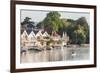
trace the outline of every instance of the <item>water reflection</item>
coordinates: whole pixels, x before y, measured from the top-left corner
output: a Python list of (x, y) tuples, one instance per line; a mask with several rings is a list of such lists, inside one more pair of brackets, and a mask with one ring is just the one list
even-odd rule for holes
[(89, 59), (89, 48), (71, 48), (61, 47), (60, 49), (54, 48), (56, 49), (48, 50), (39, 51), (33, 50), (29, 50), (25, 53), (22, 53), (21, 56), (21, 63), (30, 63), (33, 62), (31, 63), (38, 62), (43, 62), (56, 61), (60, 61), (75, 60), (82, 60)]

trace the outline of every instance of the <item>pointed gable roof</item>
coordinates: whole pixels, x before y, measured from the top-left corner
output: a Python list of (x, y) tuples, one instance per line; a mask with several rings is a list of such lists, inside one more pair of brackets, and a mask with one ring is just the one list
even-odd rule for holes
[(45, 31), (42, 36), (45, 37), (49, 37), (50, 35)]
[(25, 29), (21, 35), (21, 37), (23, 37), (28, 36), (28, 35), (26, 31)]
[(42, 31), (40, 29), (36, 35), (36, 37), (41, 36), (42, 36)]
[(31, 37), (35, 38), (36, 37), (34, 32), (32, 30), (31, 33), (30, 32), (29, 37)]

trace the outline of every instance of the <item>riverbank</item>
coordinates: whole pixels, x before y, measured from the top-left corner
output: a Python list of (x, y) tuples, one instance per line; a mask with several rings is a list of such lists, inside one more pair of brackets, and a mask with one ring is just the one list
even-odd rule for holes
[(66, 47), (66, 49), (71, 48), (69, 49), (73, 48), (71, 49), (82, 48), (89, 48), (89, 44), (83, 44), (79, 45), (75, 44), (69, 44), (71, 45), (59, 46), (49, 46), (48, 48), (48, 46), (41, 48), (37, 48), (35, 47), (27, 49), (29, 50), (33, 50), (38, 51), (49, 50), (56, 49), (60, 49)]
[(67, 45), (67, 47), (72, 48), (85, 47), (83, 48), (90, 47), (90, 44), (83, 44), (79, 45), (75, 44), (69, 44), (71, 45)]

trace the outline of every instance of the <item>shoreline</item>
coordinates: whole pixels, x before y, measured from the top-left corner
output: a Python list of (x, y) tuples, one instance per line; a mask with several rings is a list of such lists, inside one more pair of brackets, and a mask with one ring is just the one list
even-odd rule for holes
[(75, 44), (71, 44), (66, 46), (69, 48), (77, 48), (82, 47), (87, 48), (85, 47), (90, 47), (90, 44), (83, 44), (79, 45)]
[[(90, 46), (90, 44), (83, 44), (79, 45), (75, 44), (72, 44), (68, 45), (64, 45), (63, 47), (70, 48), (70, 49), (73, 48), (73, 49), (80, 48), (89, 48)], [(55, 48), (56, 49), (60, 49), (61, 47), (59, 46), (53, 46), (55, 47), (51, 47), (41, 48), (33, 48), (35, 47), (31, 48), (27, 48), (27, 50), (35, 50), (39, 51), (46, 50), (50, 50)], [(22, 49), (21, 51), (26, 51), (26, 49)]]

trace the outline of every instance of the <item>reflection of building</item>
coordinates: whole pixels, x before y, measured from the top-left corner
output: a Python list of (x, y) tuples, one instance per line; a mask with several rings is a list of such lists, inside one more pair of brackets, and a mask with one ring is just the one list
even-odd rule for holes
[(51, 35), (46, 32), (47, 31), (39, 30), (24, 30), (21, 35), (21, 47), (30, 48), (36, 46), (39, 48), (43, 48), (43, 47), (47, 46), (47, 43), (50, 39), (54, 41), (55, 43), (52, 45), (64, 45), (62, 46), (67, 45), (67, 42), (69, 39), (66, 33), (63, 33), (62, 37), (56, 33), (52, 33)]

